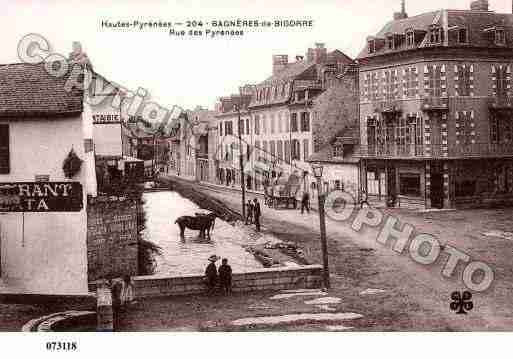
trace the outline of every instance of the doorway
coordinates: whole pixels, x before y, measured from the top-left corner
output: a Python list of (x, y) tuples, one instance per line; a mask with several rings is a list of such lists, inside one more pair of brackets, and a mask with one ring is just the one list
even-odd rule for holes
[(435, 173), (431, 173), (431, 187), (430, 191), (431, 207), (434, 208), (443, 208), (443, 199), (444, 195), (443, 188), (443, 177), (442, 173), (438, 172), (433, 172)]

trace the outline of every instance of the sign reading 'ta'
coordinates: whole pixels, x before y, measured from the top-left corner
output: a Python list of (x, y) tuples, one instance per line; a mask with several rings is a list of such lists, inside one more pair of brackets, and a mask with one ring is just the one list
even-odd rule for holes
[(14, 182), (12, 183), (0, 183), (0, 212), (77, 212), (82, 210), (83, 206), (83, 196), (82, 185), (78, 182)]

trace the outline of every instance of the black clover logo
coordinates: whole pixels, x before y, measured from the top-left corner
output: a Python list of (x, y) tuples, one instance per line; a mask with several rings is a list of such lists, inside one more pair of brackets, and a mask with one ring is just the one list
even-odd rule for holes
[(471, 311), (473, 308), (473, 302), (471, 301), (472, 297), (472, 293), (468, 291), (460, 292), (456, 291), (451, 294), (452, 303), (451, 301), (450, 305), (450, 309), (456, 312), (456, 314), (467, 314), (467, 311)]

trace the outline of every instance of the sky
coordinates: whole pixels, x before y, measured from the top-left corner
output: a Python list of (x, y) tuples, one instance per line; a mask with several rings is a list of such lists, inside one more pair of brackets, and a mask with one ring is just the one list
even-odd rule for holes
[[(328, 50), (338, 49), (355, 58), (365, 44), (366, 37), (377, 33), (386, 22), (392, 19), (394, 11), (399, 11), (401, 0), (268, 0), (164, 1), (156, 0), (98, 1), (53, 0), (43, 1), (19, 0), (0, 0), (1, 9), (0, 34), (0, 63), (21, 62), (17, 57), (18, 41), (28, 33), (42, 34), (50, 43), (54, 52), (67, 56), (71, 50), (72, 42), (79, 41), (90, 59), (95, 70), (107, 78), (132, 90), (142, 87), (150, 92), (152, 100), (168, 108), (177, 105), (184, 108), (193, 108), (199, 105), (212, 109), (219, 97), (237, 93), (240, 85), (258, 83), (272, 74), (272, 54), (288, 54), (291, 61), (297, 55), (302, 55), (317, 42), (325, 43)], [(313, 28), (248, 29), (243, 37), (217, 38), (179, 38), (172, 36), (165, 30), (132, 31), (101, 28), (102, 21), (169, 21), (173, 22), (225, 20), (234, 18), (276, 20), (313, 20)], [(442, 8), (469, 9), (471, 0), (406, 0), (406, 9), (410, 16)], [(490, 9), (499, 12), (511, 12), (513, 0), (490, 0)]]

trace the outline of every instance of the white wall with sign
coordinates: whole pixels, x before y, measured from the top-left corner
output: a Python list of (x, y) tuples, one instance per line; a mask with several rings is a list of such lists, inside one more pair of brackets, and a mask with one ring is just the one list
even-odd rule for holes
[(72, 148), (81, 160), (85, 158), (83, 129), (81, 115), (69, 118), (22, 120), (8, 122), (10, 142), (9, 148), (10, 156), (10, 170), (8, 174), (0, 174), (0, 183), (35, 182), (35, 176), (48, 176), (50, 182), (79, 182), (83, 189), (83, 205), (81, 210), (70, 212), (0, 212), (0, 293), (72, 294), (87, 294), (87, 256), (86, 237), (87, 233), (86, 194), (86, 176), (88, 171), (84, 162), (80, 171), (71, 179), (66, 179), (62, 168), (64, 160)]
[(120, 120), (120, 111), (111, 107), (110, 97), (109, 97), (100, 105), (91, 107), (91, 114), (93, 122), (93, 136), (95, 147), (95, 154), (102, 156), (122, 156), (122, 132)]

